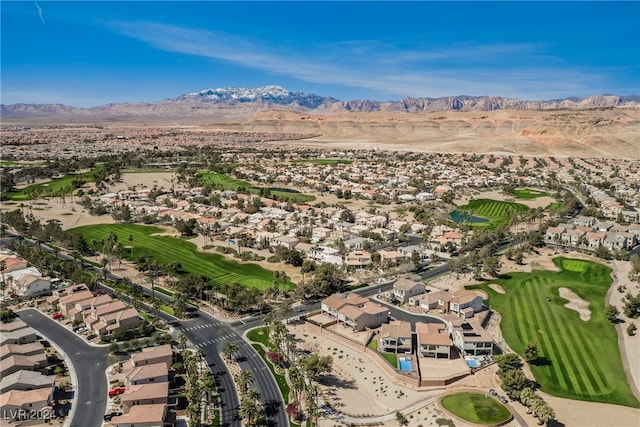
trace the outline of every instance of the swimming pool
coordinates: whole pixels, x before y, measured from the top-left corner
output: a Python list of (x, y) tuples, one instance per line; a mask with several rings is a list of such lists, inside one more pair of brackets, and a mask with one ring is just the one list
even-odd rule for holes
[(471, 357), (466, 356), (465, 359), (468, 366), (472, 368), (476, 368), (480, 366), (480, 362), (478, 359)]
[(399, 357), (398, 362), (400, 371), (412, 371), (412, 362), (411, 357), (405, 357)]

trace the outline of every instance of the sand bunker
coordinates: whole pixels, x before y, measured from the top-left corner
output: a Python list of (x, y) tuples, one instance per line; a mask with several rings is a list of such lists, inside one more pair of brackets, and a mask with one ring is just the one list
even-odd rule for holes
[(578, 312), (581, 320), (585, 321), (589, 321), (591, 317), (591, 312), (588, 307), (589, 307), (589, 303), (581, 298), (576, 294), (568, 288), (561, 287), (558, 289), (560, 297), (569, 300), (569, 303), (565, 304), (565, 307)]
[(488, 286), (496, 292), (501, 294), (505, 294), (506, 293), (505, 291), (500, 285), (496, 284), (489, 284)]
[(476, 289), (472, 291), (479, 296), (485, 300), (488, 299), (488, 294), (484, 290)]

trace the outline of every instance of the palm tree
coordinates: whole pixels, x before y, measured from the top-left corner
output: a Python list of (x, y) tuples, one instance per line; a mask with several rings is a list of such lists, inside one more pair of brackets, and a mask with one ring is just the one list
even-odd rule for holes
[(133, 246), (132, 244), (134, 240), (134, 236), (131, 234), (129, 234), (128, 239), (128, 240), (130, 244), (130, 255), (132, 262), (133, 260)]
[(238, 377), (238, 388), (242, 396), (248, 391), (250, 386), (254, 383), (254, 378), (253, 373), (249, 370), (242, 370)]
[(261, 397), (260, 393), (256, 389), (251, 389), (246, 393), (241, 401), (238, 413), (240, 417), (246, 421), (247, 425), (252, 426), (257, 425), (257, 422), (263, 412), (261, 405), (259, 401)]
[(187, 338), (185, 334), (182, 332), (180, 332), (177, 337), (177, 340), (180, 348), (184, 350), (186, 347)]
[(223, 349), (222, 353), (226, 359), (231, 360), (238, 351), (239, 349), (237, 343), (233, 342), (228, 342)]
[(314, 384), (310, 384), (307, 388), (305, 403), (307, 415), (313, 424), (317, 425), (318, 409), (318, 387)]

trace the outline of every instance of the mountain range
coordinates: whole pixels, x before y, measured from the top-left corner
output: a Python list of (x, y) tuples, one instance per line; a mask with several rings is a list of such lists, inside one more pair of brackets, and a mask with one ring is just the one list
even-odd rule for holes
[(579, 110), (601, 108), (640, 108), (640, 96), (601, 95), (584, 98), (570, 98), (542, 101), (534, 101), (494, 96), (454, 96), (439, 98), (415, 98), (411, 97), (396, 101), (352, 100), (347, 101), (301, 92), (292, 92), (280, 86), (273, 85), (256, 88), (235, 87), (208, 89), (152, 103), (117, 103), (88, 108), (80, 108), (58, 104), (24, 104), (0, 105), (0, 114), (5, 118), (52, 117), (121, 117), (125, 116), (200, 117), (214, 114), (217, 118), (247, 116), (266, 110), (284, 110), (315, 113), (368, 112), (416, 113), (444, 111), (546, 110)]

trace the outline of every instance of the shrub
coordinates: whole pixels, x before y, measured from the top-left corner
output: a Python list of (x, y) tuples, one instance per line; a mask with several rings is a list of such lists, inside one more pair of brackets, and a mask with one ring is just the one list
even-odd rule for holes
[(629, 336), (634, 336), (636, 333), (637, 328), (635, 324), (636, 323), (631, 323), (627, 328), (626, 330)]

